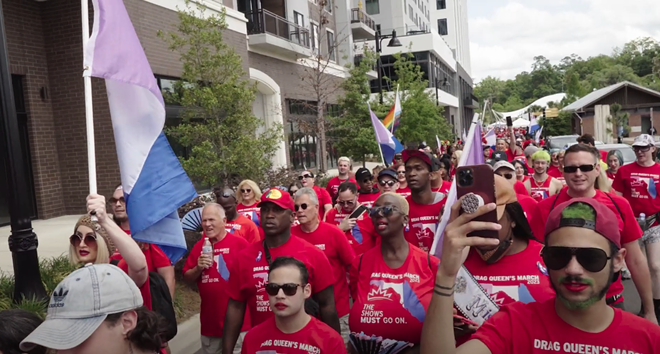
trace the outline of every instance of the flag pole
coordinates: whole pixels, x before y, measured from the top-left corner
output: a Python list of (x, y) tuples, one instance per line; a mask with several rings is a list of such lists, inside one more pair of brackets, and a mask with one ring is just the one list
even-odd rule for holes
[[(97, 185), (96, 168), (94, 130), (93, 115), (92, 88), (91, 84), (90, 67), (84, 67), (83, 75), (84, 85), (85, 110), (86, 118), (86, 129), (88, 161), (89, 184), (90, 194), (97, 194)], [(81, 0), (82, 24), (82, 32), (83, 56), (85, 56), (90, 36), (89, 23), (89, 15), (88, 0)]]

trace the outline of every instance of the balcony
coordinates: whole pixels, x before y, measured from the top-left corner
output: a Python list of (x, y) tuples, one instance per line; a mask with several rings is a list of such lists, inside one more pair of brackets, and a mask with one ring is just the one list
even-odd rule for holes
[(246, 14), (248, 21), (249, 46), (253, 48), (258, 48), (287, 56), (300, 57), (309, 57), (312, 53), (310, 46), (310, 30), (288, 21), (286, 19), (264, 9)]
[(358, 8), (352, 8), (351, 11), (351, 26), (353, 38), (357, 40), (364, 39), (369, 40), (369, 39), (373, 40), (375, 37), (376, 25), (374, 20), (365, 12)]

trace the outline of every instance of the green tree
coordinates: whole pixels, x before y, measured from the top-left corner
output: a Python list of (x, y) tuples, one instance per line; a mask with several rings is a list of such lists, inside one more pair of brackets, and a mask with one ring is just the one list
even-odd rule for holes
[(255, 85), (246, 80), (241, 57), (223, 39), (223, 32), (227, 29), (225, 10), (218, 15), (207, 12), (202, 5), (193, 9), (188, 2), (185, 9), (179, 9), (177, 30), (167, 33), (159, 32), (159, 36), (168, 44), (170, 50), (177, 52), (183, 65), (181, 79), (168, 97), (169, 102), (175, 102), (183, 106), (182, 123), (165, 130), (169, 137), (188, 149), (189, 155), (181, 158), (181, 163), (188, 174), (196, 183), (208, 186), (222, 182), (231, 183), (246, 178), (261, 181), (272, 166), (271, 160), (282, 137), (281, 126), (265, 127), (263, 121), (252, 114), (252, 106), (256, 92)]
[(620, 126), (625, 131), (629, 131), (629, 125), (628, 127), (629, 119), (629, 114), (622, 111), (622, 107), (619, 103), (614, 103), (610, 105), (610, 116), (607, 117), (607, 121), (611, 126), (609, 124), (606, 130), (608, 134), (612, 134), (616, 139)]
[(366, 155), (378, 155), (379, 151), (369, 114), (368, 105), (371, 92), (367, 73), (372, 70), (376, 62), (376, 54), (372, 51), (365, 49), (362, 59), (358, 65), (353, 65), (350, 69), (350, 76), (342, 82), (343, 95), (339, 97), (338, 102), (341, 108), (342, 115), (331, 120), (333, 131), (337, 137), (336, 145), (341, 154), (358, 161), (366, 161)]
[(567, 135), (572, 134), (571, 128), (572, 112), (560, 111), (558, 117), (550, 118), (541, 118), (540, 124), (543, 128), (543, 136), (552, 136)]
[[(428, 80), (423, 79), (424, 74), (419, 65), (413, 62), (415, 56), (411, 53), (398, 53), (394, 55), (395, 59), (394, 68), (397, 80), (385, 79), (391, 82), (391, 87), (399, 87), (401, 95), (402, 113), (399, 127), (394, 134), (403, 144), (435, 141), (436, 134), (441, 140), (450, 140), (452, 136), (452, 131), (447, 120), (443, 115), (445, 109), (437, 104), (435, 98), (427, 91), (428, 85)], [(395, 102), (390, 98), (389, 107)]]

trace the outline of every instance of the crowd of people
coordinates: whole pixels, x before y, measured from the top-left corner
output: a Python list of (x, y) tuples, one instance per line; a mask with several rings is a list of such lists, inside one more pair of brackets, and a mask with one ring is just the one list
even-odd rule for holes
[[(533, 143), (520, 142), (510, 126), (493, 147), (484, 145), (484, 162), (492, 167), (495, 200), (475, 210), (464, 209), (464, 198), (451, 205), (445, 205), (462, 153), (460, 144), (435, 155), (426, 146), (397, 153), (391, 166), (354, 170), (350, 158), (338, 159), (338, 174), (323, 188), (317, 185), (314, 171), (302, 171), (288, 187), (269, 187), (263, 191), (253, 180), (213, 189), (213, 200), (202, 207), (201, 239), (192, 247), (183, 267), (183, 280), (198, 287), (200, 299), (201, 351), (208, 354), (337, 353), (373, 353), (355, 339), (358, 335), (399, 342), (401, 353), (660, 353), (660, 228), (658, 224), (660, 165), (654, 159), (656, 148), (652, 137), (640, 134), (632, 145), (638, 160), (625, 166), (620, 152), (601, 153), (590, 136), (583, 136), (565, 151), (549, 152)], [(70, 236), (69, 260), (80, 268), (64, 279), (51, 296), (46, 321), (20, 310), (0, 312), (0, 353), (44, 353), (48, 349), (63, 353), (167, 353), (172, 335), (172, 319), (167, 317), (167, 299), (174, 297), (175, 276), (171, 262), (157, 246), (132, 240), (123, 191), (118, 185), (108, 202), (100, 194), (87, 197), (88, 215), (81, 217)], [(625, 311), (622, 280), (627, 271), (641, 297), (642, 311), (634, 314)], [(430, 253), (445, 207), (451, 214), (442, 239), (440, 260)], [(483, 221), (479, 217), (491, 211), (497, 215), (497, 223)]]

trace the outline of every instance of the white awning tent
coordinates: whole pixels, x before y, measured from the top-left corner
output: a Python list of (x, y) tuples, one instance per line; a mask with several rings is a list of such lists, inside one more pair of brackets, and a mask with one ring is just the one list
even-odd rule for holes
[(529, 127), (530, 123), (529, 121), (523, 118), (520, 118), (513, 121), (513, 127), (516, 128)]

